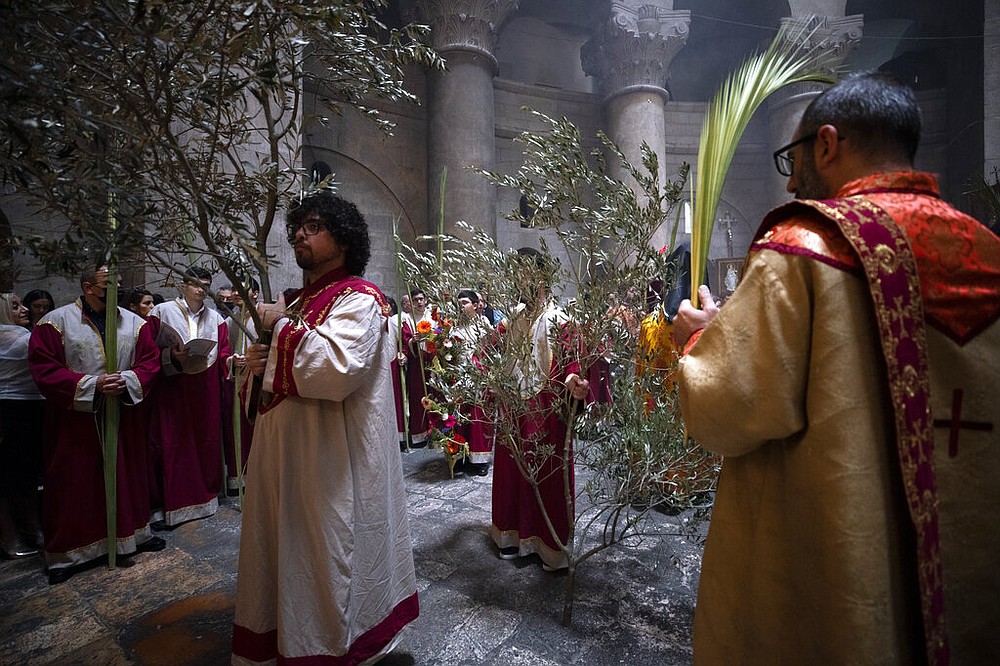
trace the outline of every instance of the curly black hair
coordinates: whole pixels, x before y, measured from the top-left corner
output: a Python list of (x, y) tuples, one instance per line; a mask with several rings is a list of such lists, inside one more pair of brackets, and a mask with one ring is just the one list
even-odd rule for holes
[(351, 275), (362, 276), (370, 259), (370, 242), (367, 224), (362, 215), (354, 204), (328, 191), (321, 191), (307, 197), (293, 200), (287, 215), (286, 224), (289, 229), (296, 228), (313, 213), (318, 214), (320, 220), (337, 242), (345, 247), (345, 266)]

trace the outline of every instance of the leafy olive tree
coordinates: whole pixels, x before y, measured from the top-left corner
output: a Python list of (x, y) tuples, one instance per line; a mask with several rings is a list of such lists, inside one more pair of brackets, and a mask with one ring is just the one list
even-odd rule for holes
[[(525, 145), (524, 163), (515, 175), (485, 173), (495, 184), (516, 189), (526, 197), (530, 220), (519, 210), (507, 217), (543, 230), (541, 251), (546, 260), (536, 263), (500, 246), (483, 232), (464, 226), (469, 241), (443, 235), (421, 238), (435, 248), (425, 253), (401, 244), (401, 263), (409, 282), (423, 287), (437, 309), (437, 322), (426, 335), (436, 348), (463, 343), (449, 339), (448, 326), (462, 317), (453, 298), (462, 288), (488, 289), (490, 304), (507, 315), (507, 321), (475, 349), (476, 363), (447, 362), (462, 355), (461, 350), (433, 357), (428, 389), (431, 409), (463, 419), (461, 405), (481, 405), (495, 433), (495, 451), (505, 446), (534, 493), (550, 531), (569, 562), (563, 623), (570, 624), (577, 565), (613, 545), (641, 538), (655, 530), (647, 514), (653, 506), (677, 513), (703, 505), (705, 492), (714, 488), (716, 462), (687, 440), (677, 410), (670, 365), (641, 373), (651, 352), (640, 345), (640, 322), (647, 316), (646, 295), (651, 285), (672, 286), (679, 282), (679, 266), (668, 260), (668, 254), (650, 245), (654, 234), (663, 224), (677, 223), (671, 212), (681, 198), (688, 167), (661, 190), (656, 155), (644, 145), (642, 167), (635, 167), (602, 133), (597, 150), (584, 147), (578, 129), (566, 119), (557, 120), (534, 112), (547, 125), (545, 132), (521, 134), (519, 141)], [(610, 400), (586, 405), (564, 398), (547, 405), (526, 398), (524, 376), (533, 353), (527, 329), (539, 284), (548, 287), (566, 316), (549, 341), (554, 354), (585, 369), (602, 368)], [(565, 441), (527, 437), (519, 425), (526, 419), (541, 422), (553, 415), (569, 424)], [(565, 504), (546, 506), (538, 487), (552, 475), (561, 476)], [(563, 540), (552, 525), (552, 514), (565, 511), (570, 518), (568, 539)], [(613, 176), (608, 163), (619, 164), (637, 188)], [(449, 434), (445, 426), (430, 439), (443, 443), (448, 457)], [(574, 471), (584, 483), (576, 497)]]
[[(372, 100), (416, 100), (403, 86), (403, 67), (412, 62), (440, 68), (441, 60), (418, 40), (425, 28), (412, 25), (392, 30), (378, 18), (387, 0), (342, 0), (331, 2), (219, 0), (90, 0), (39, 2), (12, 0), (0, 6), (0, 146), (0, 168), (5, 182), (33, 204), (47, 229), (12, 240), (31, 251), (49, 272), (70, 276), (98, 256), (108, 263), (112, 285), (120, 269), (142, 264), (167, 273), (191, 263), (215, 263), (249, 304), (250, 277), (258, 277), (265, 298), (270, 299), (269, 273), (274, 261), (267, 244), (278, 212), (301, 186), (300, 141), (304, 125), (326, 118), (305, 116), (301, 100), (307, 87), (323, 101), (323, 115), (351, 107), (371, 116), (385, 131), (390, 128), (369, 105)], [(115, 565), (117, 400), (107, 401), (103, 430), (110, 567)], [(110, 294), (107, 330), (115, 331), (116, 300)], [(109, 371), (117, 367), (109, 353)]]
[[(141, 263), (165, 271), (194, 261), (215, 263), (249, 301), (244, 285), (250, 275), (258, 276), (266, 298), (270, 296), (268, 240), (279, 211), (303, 184), (299, 155), (302, 128), (350, 108), (371, 116), (384, 131), (392, 128), (371, 105), (376, 101), (417, 101), (403, 85), (403, 68), (411, 62), (441, 68), (441, 59), (419, 41), (426, 28), (414, 25), (391, 29), (379, 18), (388, 0), (342, 0), (327, 2), (208, 0), (174, 3), (151, 0), (89, 0), (39, 3), (15, 0), (0, 7), (0, 18), (7, 27), (0, 36), (0, 164), (5, 180), (53, 221), (47, 234), (30, 233), (14, 241), (30, 250), (51, 273), (71, 274), (83, 259), (103, 254), (119, 256), (124, 266)], [(305, 115), (301, 99), (306, 88), (321, 101), (319, 113)]]

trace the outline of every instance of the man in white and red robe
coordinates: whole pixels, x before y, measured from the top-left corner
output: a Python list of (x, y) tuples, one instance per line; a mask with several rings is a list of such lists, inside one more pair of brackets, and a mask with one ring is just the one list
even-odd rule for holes
[[(576, 345), (569, 316), (551, 300), (549, 261), (534, 249), (523, 248), (517, 252), (524, 258), (523, 271), (536, 286), (536, 294), (511, 316), (504, 346), (514, 359), (513, 376), (518, 382), (523, 403), (516, 409), (517, 429), (515, 442), (497, 442), (494, 458), (491, 535), (503, 560), (537, 554), (546, 570), (557, 570), (569, 566), (565, 549), (573, 547), (569, 541), (570, 525), (575, 519), (575, 481), (573, 451), (565, 452), (566, 437), (572, 417), (571, 405), (581, 405), (588, 397), (590, 385), (574, 351)], [(519, 469), (517, 458), (522, 461), (522, 467), (531, 469), (538, 486), (538, 498), (531, 483)]]
[(255, 344), (247, 351), (250, 371), (263, 375), (263, 389), (273, 396), (259, 408), (248, 470), (239, 561), (233, 651), (235, 664), (262, 663), (359, 664), (375, 660), (393, 648), (400, 630), (419, 613), (389, 369), (397, 348), (387, 320), (390, 308), (378, 288), (360, 278), (370, 255), (367, 226), (355, 206), (326, 191), (302, 199), (288, 215), (287, 234), (305, 278), (305, 287), (291, 296), (287, 313), (283, 304), (259, 306), (265, 329), (273, 329), (271, 345)]
[(150, 424), (151, 464), (151, 487), (154, 518), (169, 528), (190, 520), (212, 516), (218, 510), (218, 496), (222, 481), (222, 398), (227, 359), (230, 355), (228, 329), (221, 315), (204, 304), (213, 275), (204, 268), (194, 267), (185, 272), (182, 296), (155, 306), (148, 319), (155, 327), (163, 374)]
[(44, 434), (44, 465), (43, 528), (50, 585), (67, 580), (77, 566), (107, 555), (107, 521), (102, 446), (99, 427), (103, 428), (104, 400), (117, 395), (121, 405), (117, 459), (117, 554), (162, 550), (166, 542), (150, 534), (145, 420), (143, 406), (159, 374), (158, 354), (150, 328), (142, 318), (123, 308), (118, 308), (117, 341), (117, 372), (105, 372), (105, 297), (107, 285), (107, 266), (85, 271), (81, 278), (82, 298), (46, 314), (33, 328), (29, 344), (29, 364), (34, 380), (48, 405)]
[[(408, 318), (404, 320), (400, 333), (402, 341), (402, 349), (405, 356), (406, 388), (406, 397), (409, 415), (408, 422), (410, 445), (417, 449), (427, 446), (427, 431), (430, 425), (422, 402), (427, 393), (427, 368), (432, 356), (422, 350), (418, 335), (430, 330), (430, 314), (425, 293), (418, 288), (410, 291), (411, 312)], [(427, 330), (417, 331), (422, 325)]]

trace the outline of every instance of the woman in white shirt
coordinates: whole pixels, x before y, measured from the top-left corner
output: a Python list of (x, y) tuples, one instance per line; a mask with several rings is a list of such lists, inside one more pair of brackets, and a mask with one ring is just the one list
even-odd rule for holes
[(28, 366), (29, 320), (28, 310), (14, 293), (0, 293), (0, 426), (2, 433), (0, 444), (0, 547), (5, 557), (16, 558), (36, 555), (41, 538), (40, 530), (38, 486), (42, 470), (42, 433), (45, 409), (45, 401), (35, 385)]

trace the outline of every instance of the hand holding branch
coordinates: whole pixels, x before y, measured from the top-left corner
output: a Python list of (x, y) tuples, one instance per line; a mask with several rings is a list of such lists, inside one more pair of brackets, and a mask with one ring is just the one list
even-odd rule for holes
[(587, 397), (589, 390), (589, 380), (583, 378), (575, 373), (572, 373), (566, 377), (564, 382), (573, 399), (579, 400), (583, 400)]
[(266, 304), (262, 303), (257, 306), (257, 311), (265, 331), (273, 331), (274, 325), (282, 318), (287, 316), (286, 310), (286, 306), (283, 295), (280, 294), (275, 304)]
[(270, 349), (269, 345), (256, 343), (249, 346), (247, 350), (245, 364), (255, 376), (262, 376), (265, 370)]
[(677, 315), (674, 319), (672, 336), (675, 344), (680, 347), (684, 346), (693, 333), (706, 327), (712, 322), (719, 312), (719, 306), (707, 285), (700, 285), (698, 294), (702, 309), (695, 308), (689, 299), (684, 299), (680, 304)]

